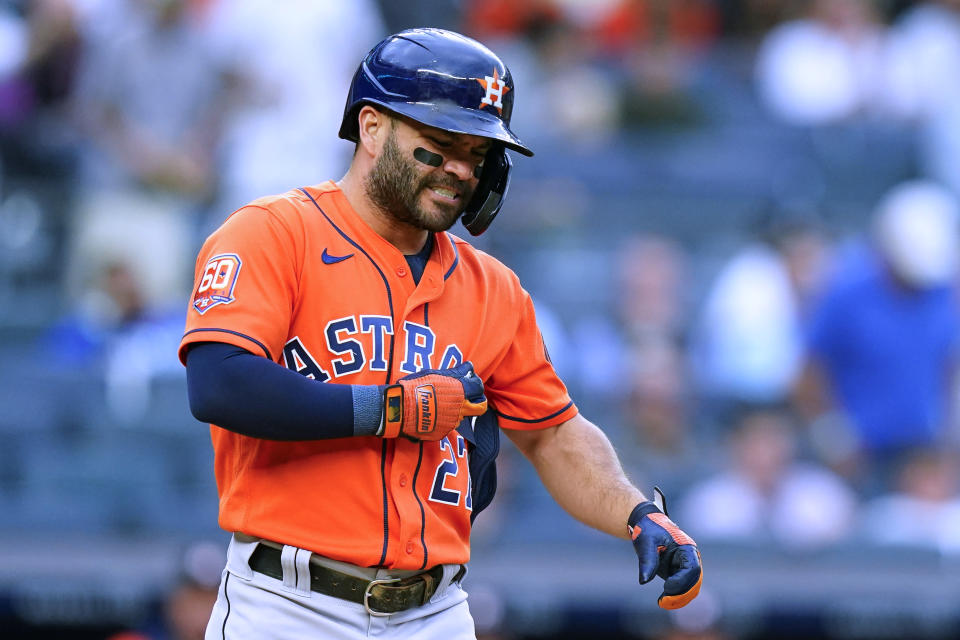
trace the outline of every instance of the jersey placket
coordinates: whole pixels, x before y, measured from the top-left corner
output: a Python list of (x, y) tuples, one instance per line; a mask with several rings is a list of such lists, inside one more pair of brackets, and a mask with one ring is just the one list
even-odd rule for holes
[[(388, 480), (391, 498), (399, 520), (398, 532), (390, 536), (390, 543), (393, 548), (388, 551), (388, 564), (395, 564), (408, 568), (429, 568), (429, 532), (424, 530), (427, 518), (426, 513), (429, 508), (426, 496), (417, 494), (417, 485), (422, 485), (422, 475), (429, 472), (424, 469), (424, 447), (439, 447), (435, 442), (414, 442), (401, 438), (394, 441), (391, 454), (388, 458)], [(428, 264), (418, 286), (414, 283), (407, 267), (397, 264), (391, 271), (391, 288), (407, 295), (402, 307), (403, 311), (395, 318), (394, 335), (403, 337), (403, 342), (394, 353), (393, 369), (396, 373), (395, 379), (410, 373), (402, 368), (405, 360), (412, 357), (408, 350), (408, 332), (406, 326), (408, 322), (423, 326), (427, 325), (423, 306), (439, 297), (442, 292), (443, 279), (438, 275), (441, 267), (435, 256)], [(428, 359), (437, 355), (432, 352), (416, 363), (424, 368), (437, 365)]]

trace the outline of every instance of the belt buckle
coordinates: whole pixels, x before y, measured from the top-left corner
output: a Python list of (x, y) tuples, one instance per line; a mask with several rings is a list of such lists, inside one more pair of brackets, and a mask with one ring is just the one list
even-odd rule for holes
[(401, 581), (401, 578), (388, 578), (384, 579), (374, 579), (369, 582), (365, 589), (363, 597), (363, 605), (368, 614), (375, 617), (385, 617), (393, 614), (390, 612), (383, 612), (374, 610), (370, 607), (369, 600), (372, 588), (378, 585), (393, 584)]

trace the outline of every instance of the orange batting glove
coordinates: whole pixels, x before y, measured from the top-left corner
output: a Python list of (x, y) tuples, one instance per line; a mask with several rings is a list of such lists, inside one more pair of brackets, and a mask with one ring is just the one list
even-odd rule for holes
[(656, 487), (654, 501), (643, 501), (635, 507), (628, 518), (628, 531), (631, 536), (634, 548), (639, 558), (639, 582), (645, 585), (657, 575), (664, 579), (663, 591), (658, 600), (658, 605), (664, 609), (677, 609), (686, 605), (698, 595), (702, 582), (702, 565), (700, 553), (695, 542), (667, 517), (663, 493)]
[(441, 440), (466, 417), (482, 415), (488, 409), (482, 381), (476, 374), (470, 361), (450, 369), (438, 370), (428, 369), (403, 377), (395, 384), (386, 387), (384, 393), (383, 423), (379, 435), (386, 438), (394, 438), (402, 435), (421, 440)]

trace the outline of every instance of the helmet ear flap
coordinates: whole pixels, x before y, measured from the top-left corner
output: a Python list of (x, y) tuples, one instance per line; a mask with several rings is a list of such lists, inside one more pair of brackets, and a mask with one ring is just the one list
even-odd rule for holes
[(509, 186), (509, 175), (513, 164), (502, 145), (494, 145), (487, 153), (476, 189), (461, 218), (464, 227), (474, 236), (478, 236), (486, 230), (500, 211)]

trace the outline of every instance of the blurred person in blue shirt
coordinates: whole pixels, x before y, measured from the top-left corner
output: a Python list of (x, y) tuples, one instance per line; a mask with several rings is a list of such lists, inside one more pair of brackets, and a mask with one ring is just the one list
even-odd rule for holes
[(150, 408), (150, 385), (155, 378), (180, 378), (183, 374), (176, 358), (171, 356), (182, 334), (182, 311), (172, 306), (153, 303), (145, 296), (138, 267), (116, 256), (105, 256), (104, 262), (91, 282), (85, 284), (84, 290), (78, 301), (42, 335), (37, 353), (43, 362), (52, 363), (60, 370), (84, 372), (88, 375), (102, 376), (106, 387), (108, 407), (113, 418), (132, 423), (142, 418)]
[(839, 255), (806, 327), (807, 361), (796, 393), (800, 408), (814, 421), (813, 442), (833, 465), (864, 482), (867, 491), (879, 488), (902, 452), (917, 446), (935, 446), (946, 439), (960, 325), (955, 288), (958, 257), (957, 204), (951, 193), (932, 182), (914, 181), (896, 186), (877, 207), (871, 236), (853, 244)]

